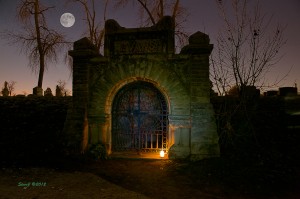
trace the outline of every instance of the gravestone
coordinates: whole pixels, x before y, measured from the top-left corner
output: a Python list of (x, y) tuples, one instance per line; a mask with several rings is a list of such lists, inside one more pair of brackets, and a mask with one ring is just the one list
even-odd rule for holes
[(57, 85), (56, 88), (56, 96), (59, 97), (63, 96), (61, 88)]
[(4, 87), (2, 91), (2, 95), (5, 97), (9, 96), (8, 84), (6, 80), (4, 83)]
[(170, 159), (187, 158), (194, 160), (219, 156), (218, 137), (213, 108), (210, 102), (209, 57), (214, 45), (210, 44), (209, 36), (201, 32), (197, 32), (190, 36), (188, 45), (182, 48), (179, 54), (175, 54), (174, 35), (174, 22), (171, 17), (165, 17), (154, 26), (143, 28), (123, 28), (114, 20), (108, 20), (105, 24), (105, 32), (104, 55), (99, 54), (94, 46), (86, 37), (75, 42), (73, 50), (68, 52), (73, 58), (73, 103), (68, 113), (64, 131), (66, 133), (68, 150), (77, 153), (85, 153), (93, 144), (102, 143), (106, 148), (108, 155), (118, 152), (135, 151), (145, 153), (157, 153), (162, 150), (167, 153)]
[(38, 87), (34, 87), (33, 90), (33, 95), (36, 96), (43, 96), (43, 89), (37, 86)]
[(52, 97), (53, 96), (52, 91), (49, 87), (44, 91), (44, 96), (47, 97)]

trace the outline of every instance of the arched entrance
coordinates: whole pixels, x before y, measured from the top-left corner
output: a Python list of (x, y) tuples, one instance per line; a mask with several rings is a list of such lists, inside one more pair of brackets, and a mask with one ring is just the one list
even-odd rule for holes
[(112, 151), (121, 151), (130, 150), (148, 152), (163, 150), (166, 151), (168, 147), (168, 109), (166, 101), (162, 94), (152, 83), (143, 81), (136, 81), (126, 85), (118, 91), (113, 101), (112, 112)]

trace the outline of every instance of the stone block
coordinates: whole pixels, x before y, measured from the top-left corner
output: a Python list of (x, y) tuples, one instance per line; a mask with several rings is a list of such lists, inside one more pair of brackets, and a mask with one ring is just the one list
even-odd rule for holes
[(175, 144), (171, 146), (168, 152), (168, 155), (169, 159), (185, 159), (189, 158), (190, 154), (190, 147), (186, 146), (175, 145)]

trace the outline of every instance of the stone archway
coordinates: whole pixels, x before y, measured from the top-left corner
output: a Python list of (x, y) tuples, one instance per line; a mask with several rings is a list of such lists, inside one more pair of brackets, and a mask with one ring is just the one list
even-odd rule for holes
[(122, 87), (115, 96), (113, 102), (111, 116), (112, 114), (112, 151), (119, 151), (130, 150), (148, 152), (163, 150), (167, 152), (168, 146), (167, 147), (168, 139), (168, 110), (167, 103), (163, 95), (152, 83), (144, 81), (135, 81)]

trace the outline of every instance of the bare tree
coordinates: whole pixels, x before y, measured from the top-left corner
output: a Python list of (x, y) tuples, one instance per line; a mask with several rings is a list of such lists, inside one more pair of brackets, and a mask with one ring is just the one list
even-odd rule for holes
[(9, 39), (10, 43), (15, 44), (21, 45), (21, 49), (24, 53), (28, 55), (30, 68), (35, 72), (39, 71), (38, 82), (37, 87), (42, 88), (44, 73), (48, 62), (56, 62), (58, 58), (58, 51), (63, 49), (67, 43), (65, 42), (64, 35), (55, 31), (55, 30), (48, 28), (45, 15), (50, 9), (55, 8), (52, 6), (46, 6), (41, 4), (39, 0), (21, 0), (18, 6), (17, 11), (17, 16), (19, 20), (23, 25), (23, 31), (19, 32), (12, 31), (8, 31), (1, 35)]
[(9, 96), (12, 96), (13, 92), (15, 89), (15, 84), (18, 82), (14, 81), (9, 81), (7, 85), (7, 88), (9, 92)]
[(280, 25), (272, 26), (272, 17), (268, 18), (266, 14), (262, 14), (259, 1), (256, 2), (252, 10), (247, 0), (230, 0), (232, 6), (230, 11), (226, 10), (226, 6), (225, 1), (220, 0), (216, 0), (221, 16), (224, 20), (224, 28), (218, 35), (216, 47), (215, 51), (211, 58), (212, 68), (212, 80), (220, 95), (225, 93), (235, 85), (240, 91), (247, 86), (253, 86), (262, 87), (266, 85), (265, 79), (266, 75), (282, 57), (279, 52), (286, 41), (283, 36), (284, 30), (285, 27)]
[(166, 15), (167, 11), (172, 16), (175, 21), (176, 16), (178, 18), (184, 16), (185, 12), (185, 9), (180, 5), (180, 1), (178, 0), (173, 1), (163, 0), (155, 0), (151, 1), (143, 0), (117, 0), (115, 4), (116, 7), (124, 6), (128, 4), (129, 2), (133, 2), (134, 6), (137, 3), (139, 6), (139, 11), (141, 18), (140, 17), (141, 23), (141, 25), (147, 26), (150, 25), (155, 25), (162, 17)]
[[(130, 1), (134, 3), (135, 6), (136, 2), (139, 6), (139, 14), (141, 17), (141, 26), (155, 25), (167, 12), (171, 12), (170, 15), (176, 20), (175, 27), (175, 33), (179, 46), (183, 46), (186, 43), (188, 35), (183, 29), (183, 25), (186, 20), (187, 14), (186, 9), (181, 6), (179, 0), (156, 0), (152, 1), (140, 0), (118, 0), (114, 2), (115, 8), (118, 8), (127, 5)], [(109, 0), (102, 0), (104, 10), (99, 12), (96, 8), (96, 0), (69, 0), (68, 3), (79, 3), (82, 7), (85, 14), (85, 19), (87, 26), (87, 30), (84, 34), (88, 36), (88, 37), (100, 52), (103, 45), (104, 31), (104, 27), (103, 25), (106, 19), (106, 14)], [(97, 18), (97, 13), (103, 12), (103, 21), (98, 16)]]
[(104, 28), (103, 24), (106, 19), (106, 12), (109, 0), (103, 0), (104, 5), (103, 16), (103, 21), (99, 18), (97, 17), (97, 13), (101, 13), (103, 11), (97, 11), (96, 9), (95, 0), (69, 0), (68, 3), (72, 2), (77, 3), (79, 3), (82, 7), (85, 14), (85, 18), (83, 19), (86, 21), (87, 27), (87, 31), (83, 34), (87, 35), (91, 42), (95, 45), (99, 52), (103, 44), (104, 32)]
[(66, 84), (67, 84), (65, 80), (59, 80), (57, 81), (58, 85), (57, 86), (60, 90), (62, 95), (66, 96), (70, 96), (71, 94), (71, 92), (67, 89), (66, 88)]
[(11, 96), (16, 94), (12, 92), (16, 89), (15, 88), (16, 81), (8, 81), (10, 82), (5, 81), (4, 84), (4, 85), (1, 92), (0, 93), (4, 96)]
[(173, 19), (175, 23), (175, 32), (177, 47), (181, 47), (187, 43), (188, 33), (184, 29), (183, 24), (186, 22), (188, 14), (186, 9), (181, 5), (179, 0), (154, 0), (150, 1), (144, 0), (118, 0), (114, 3), (116, 7), (121, 7), (126, 5), (132, 1), (133, 5), (138, 4), (139, 6), (139, 10), (140, 22), (142, 26), (155, 25), (162, 17), (166, 15), (170, 15)]
[[(286, 41), (283, 35), (285, 27), (278, 25), (273, 25), (273, 20), (272, 16), (269, 17), (261, 12), (259, 1), (235, 0), (216, 0), (219, 11), (224, 23), (224, 28), (220, 31), (211, 59), (211, 80), (220, 95), (233, 95), (237, 98), (227, 97), (223, 98), (219, 105), (215, 109), (220, 140), (221, 145), (226, 147), (235, 145), (246, 146), (251, 142), (251, 146), (259, 145), (257, 134), (258, 130), (255, 125), (255, 119), (257, 115), (256, 109), (257, 105), (256, 100), (257, 93), (253, 86), (263, 88), (266, 84), (266, 74), (272, 70), (280, 60), (282, 56), (279, 52)], [(231, 7), (225, 3), (227, 2), (231, 3)], [(272, 84), (278, 84), (278, 81)], [(254, 140), (253, 144), (251, 140)]]

